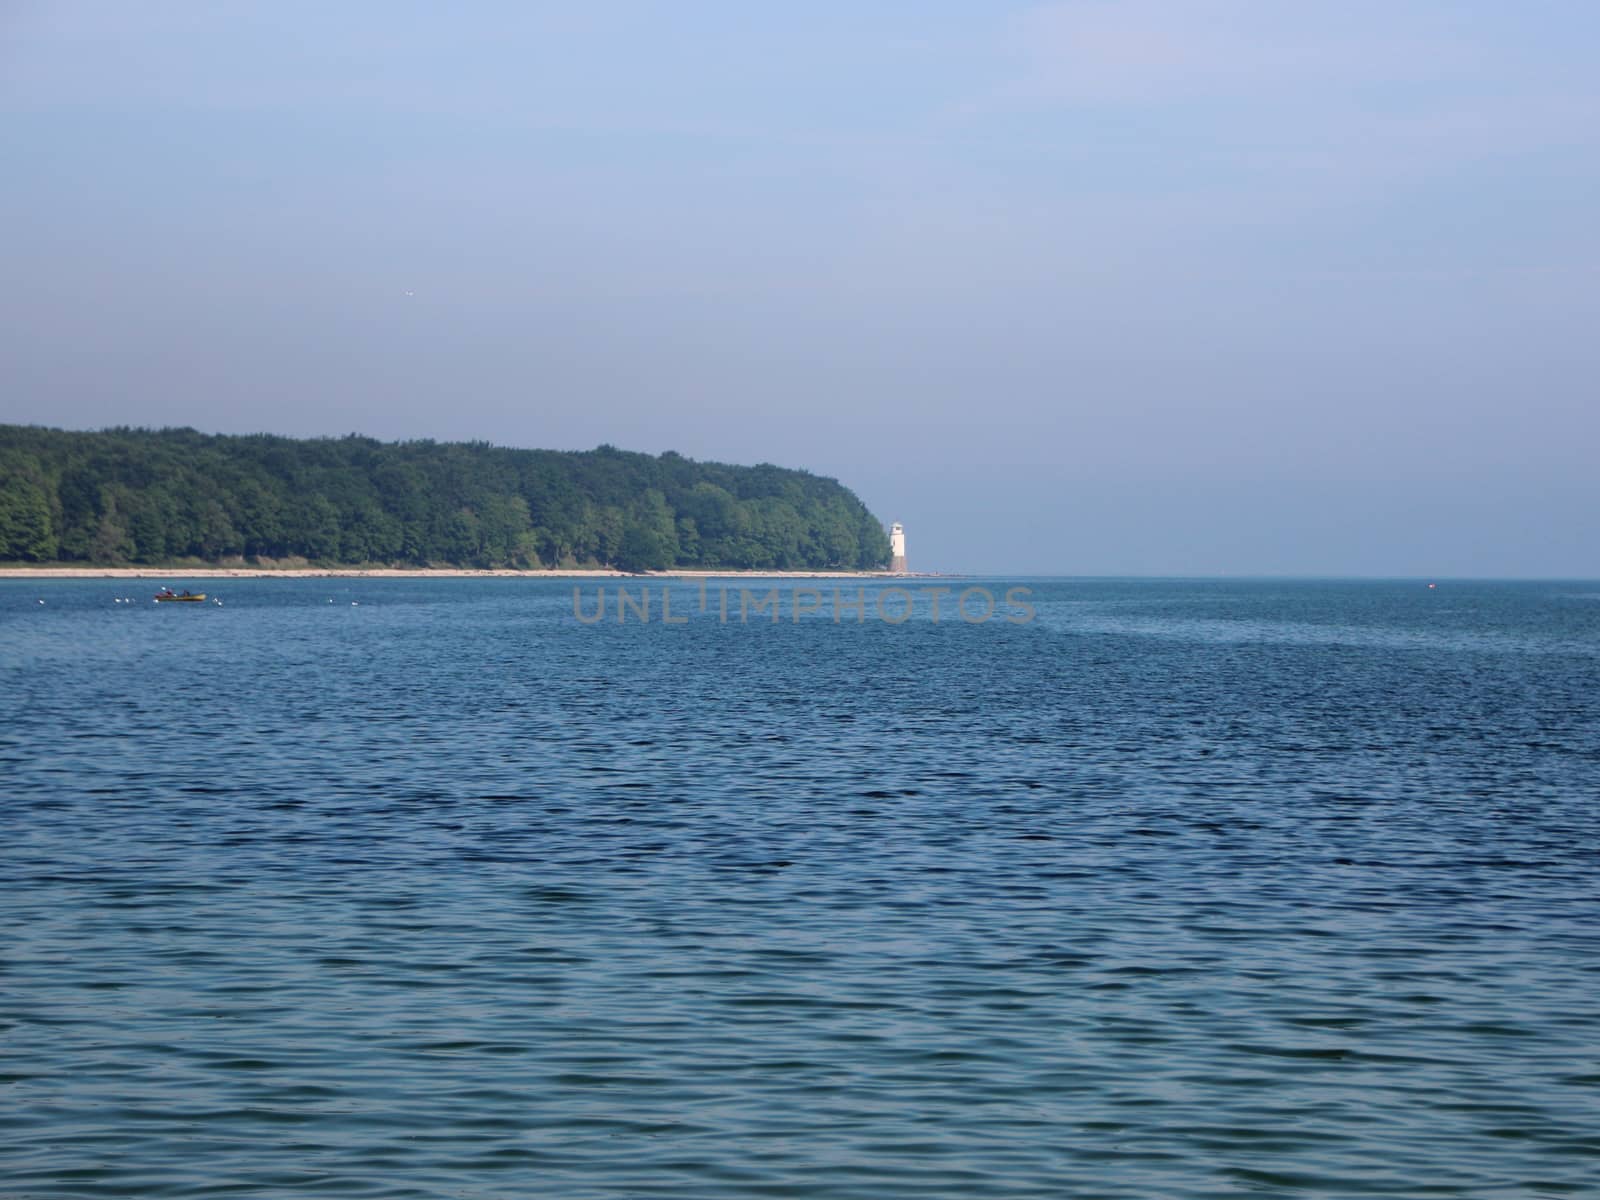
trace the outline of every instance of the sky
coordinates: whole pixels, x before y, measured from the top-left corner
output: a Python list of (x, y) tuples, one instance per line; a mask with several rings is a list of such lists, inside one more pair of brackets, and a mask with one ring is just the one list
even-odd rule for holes
[(885, 521), (904, 521), (913, 569), (999, 573), (1600, 577), (1600, 5), (1590, 0), (1138, 0), (842, 2), (479, 3), (0, 0), (0, 421), (76, 427), (188, 425), (205, 431), (484, 440), (515, 446), (630, 449), (804, 468), (843, 480)]

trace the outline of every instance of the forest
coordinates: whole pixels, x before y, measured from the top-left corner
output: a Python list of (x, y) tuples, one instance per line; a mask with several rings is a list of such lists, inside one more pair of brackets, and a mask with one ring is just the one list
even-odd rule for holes
[(792, 469), (699, 462), (672, 452), (656, 456), (604, 446), (583, 452), (512, 449), (482, 443), (382, 442), (366, 437), (299, 439), (268, 435), (207, 435), (188, 429), (75, 431), (0, 424), (0, 562), (104, 565), (245, 562), (539, 568), (874, 569), (888, 561), (884, 528), (853, 493), (835, 480)]

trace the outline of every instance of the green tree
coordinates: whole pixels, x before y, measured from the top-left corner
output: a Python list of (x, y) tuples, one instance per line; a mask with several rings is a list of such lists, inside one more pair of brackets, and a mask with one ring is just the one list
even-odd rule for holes
[(484, 498), (478, 514), (481, 529), (484, 554), (493, 565), (507, 565), (524, 557), (533, 544), (531, 539), (532, 523), (528, 502), (519, 495), (495, 494)]
[(163, 562), (178, 557), (303, 555), (326, 562), (384, 561), (579, 565), (612, 562), (657, 566), (768, 567), (874, 566), (887, 560), (884, 528), (848, 489), (831, 480), (766, 464), (750, 467), (697, 462), (672, 452), (656, 457), (604, 447), (587, 453), (504, 449), (481, 443), (454, 445), (424, 441), (384, 444), (363, 437), (299, 440), (270, 436), (212, 437), (189, 430), (112, 429), (90, 434), (0, 424), (0, 552), (86, 562)]
[(316, 560), (337, 560), (340, 548), (341, 526), (338, 511), (326, 497), (317, 494), (303, 496), (291, 506), (285, 526), (285, 539), (288, 552)]
[(243, 542), (222, 504), (213, 498), (204, 503), (199, 549), (201, 555), (208, 558), (215, 558), (242, 553)]
[(440, 547), (444, 560), (457, 564), (484, 565), (481, 528), (479, 520), (470, 509), (462, 508), (449, 518)]
[(0, 484), (0, 559), (40, 562), (54, 560), (58, 549), (58, 539), (53, 529), (50, 504), (44, 489), (32, 481), (13, 475)]
[(671, 566), (673, 562), (670, 544), (660, 531), (649, 524), (636, 520), (627, 522), (614, 562), (616, 566), (625, 571), (661, 570)]

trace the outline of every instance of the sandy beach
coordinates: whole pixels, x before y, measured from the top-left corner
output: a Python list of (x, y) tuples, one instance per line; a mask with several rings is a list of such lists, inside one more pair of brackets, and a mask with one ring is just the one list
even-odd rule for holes
[(205, 579), (326, 578), (470, 578), (577, 579), (699, 579), (703, 578), (756, 579), (896, 579), (937, 577), (932, 575), (912, 573), (893, 574), (885, 571), (745, 571), (674, 570), (631, 573), (613, 569), (532, 570), (441, 568), (335, 568), (183, 567), (0, 567), (0, 580), (89, 579), (150, 579), (154, 580)]

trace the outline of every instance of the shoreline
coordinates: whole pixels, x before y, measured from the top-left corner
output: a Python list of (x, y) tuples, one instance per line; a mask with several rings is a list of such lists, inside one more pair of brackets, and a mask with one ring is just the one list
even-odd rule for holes
[(785, 571), (681, 569), (632, 573), (614, 569), (561, 569), (539, 570), (448, 568), (343, 568), (175, 567), (0, 567), (0, 580), (133, 579), (392, 578), (413, 579), (444, 578), (595, 579), (649, 580), (654, 579), (904, 579), (961, 577), (928, 573), (847, 570)]

